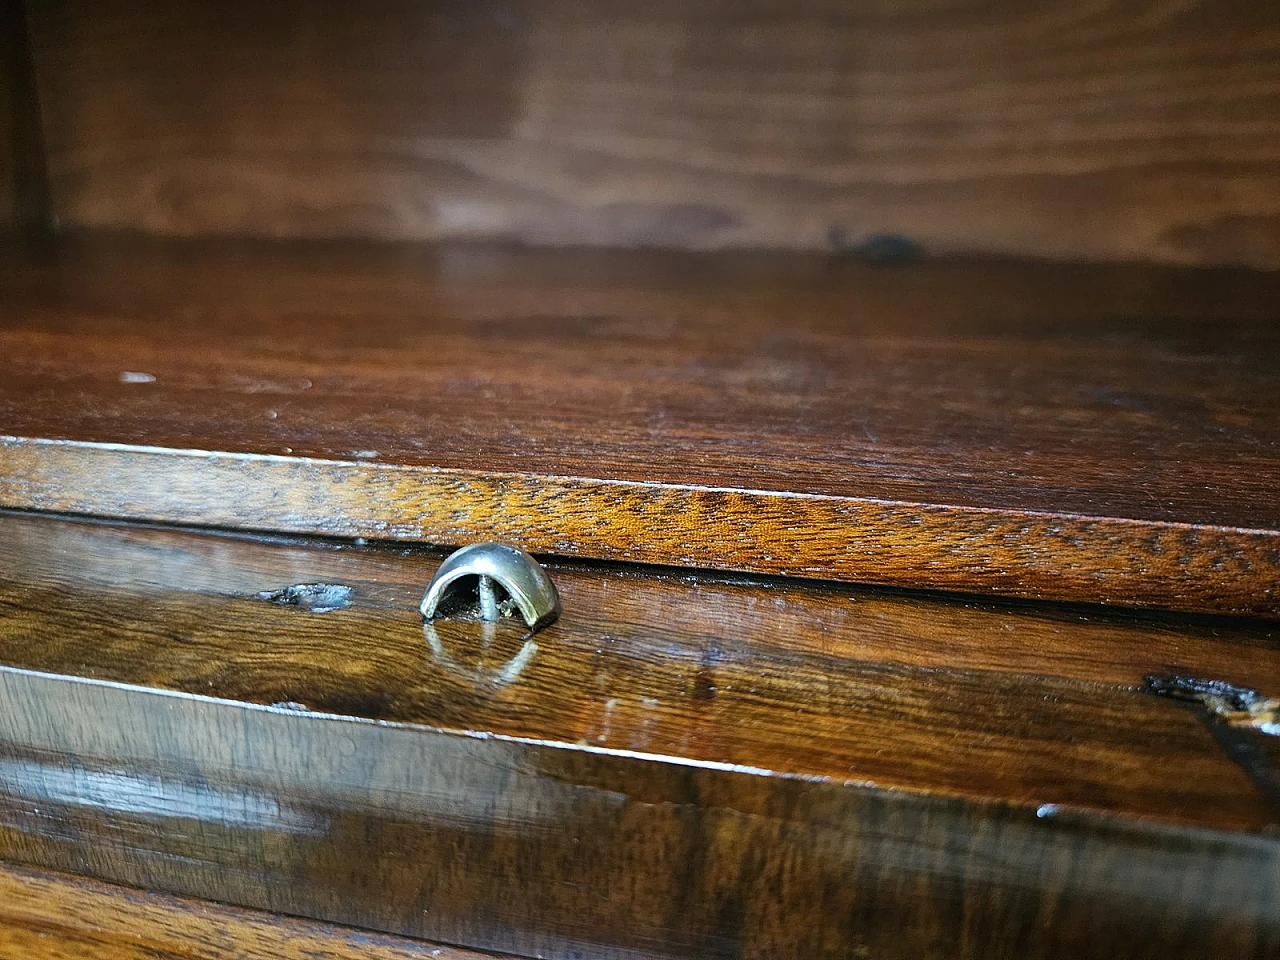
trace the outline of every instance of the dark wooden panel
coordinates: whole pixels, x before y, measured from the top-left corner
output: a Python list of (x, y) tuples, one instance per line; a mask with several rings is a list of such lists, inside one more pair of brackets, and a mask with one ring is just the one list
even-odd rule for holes
[(1066, 0), (865, 5), (829, 0), (807, 2), (496, 0), (468, 4), (383, 0), (356, 6), (334, 0), (208, 4), (129, 0), (39, 3), (33, 22), (56, 213), (66, 224), (136, 228), (165, 232), (426, 239), (484, 237), (558, 243), (830, 249), (876, 254), (878, 234), (898, 235), (932, 253), (975, 251), (1054, 257), (1280, 265), (1280, 27), (1273, 4), (1244, 0), (1142, 0), (1089, 7)]
[(149, 888), (392, 932), (550, 957), (921, 957), (1258, 957), (1279, 948), (1275, 839), (1122, 821), (877, 791), (832, 780), (809, 780), (546, 745), (320, 717), (0, 670), (0, 853), (7, 858)]
[[(571, 608), (557, 630), (573, 629), (585, 637), (624, 634), (643, 651), (645, 643), (663, 649), (667, 635), (695, 642), (717, 638), (737, 648), (771, 650), (906, 667), (1039, 676), (1134, 690), (1151, 674), (1207, 677), (1240, 686), (1280, 687), (1280, 632), (1275, 625), (1255, 622), (1135, 614), (1078, 607), (983, 602), (803, 581), (721, 576), (619, 565), (588, 565), (562, 560), (547, 560)], [(199, 690), (204, 672), (213, 671), (221, 684), (234, 684), (234, 698), (269, 703), (289, 697), (245, 685), (250, 674), (209, 666), (227, 656), (241, 656), (229, 641), (188, 618), (188, 625), (211, 644), (177, 670), (171, 649), (163, 661), (147, 655), (145, 669), (132, 654), (117, 660), (109, 649), (89, 650), (73, 630), (78, 617), (105, 596), (116, 609), (134, 611), (139, 600), (186, 604), (200, 597), (251, 599), (294, 583), (323, 582), (351, 585), (355, 591), (353, 613), (365, 626), (373, 614), (402, 616), (415, 607), (444, 553), (435, 549), (355, 546), (340, 542), (206, 535), (155, 527), (54, 519), (32, 514), (0, 513), (0, 577), (7, 581), (13, 614), (27, 607), (24, 597), (38, 595), (50, 601), (40, 616), (58, 618), (60, 606), (82, 601), (83, 610), (66, 612), (66, 640), (52, 624), (41, 638), (9, 636), (4, 651), (13, 664), (20, 651), (27, 667), (58, 672), (72, 668), (86, 676)], [(412, 629), (387, 644), (417, 648), (425, 640)], [(364, 682), (417, 684), (411, 675), (385, 673)], [(319, 627), (311, 618), (280, 617), (278, 626)], [(369, 702), (398, 699), (368, 686)], [(412, 659), (400, 665), (415, 675), (424, 666)], [(351, 686), (359, 678), (345, 674), (332, 685)], [(255, 616), (270, 617), (275, 611), (241, 607)], [(186, 669), (199, 669), (201, 677), (186, 677)], [(254, 672), (270, 668), (255, 660)], [(319, 666), (308, 675), (323, 678)]]
[(420, 942), (205, 902), (139, 891), (63, 874), (0, 863), (0, 956), (25, 960), (251, 960), (488, 960), (494, 956), (439, 944)]
[(24, 0), (0, 0), (0, 233), (16, 230), (36, 234), (48, 226), (50, 213), (44, 162), (40, 113), (32, 65)]
[(15, 227), (17, 218), (17, 134), (14, 121), (17, 108), (17, 87), (19, 83), (20, 57), (19, 28), (22, 24), (21, 7), (16, 0), (0, 0), (0, 232)]
[(213, 525), (450, 543), (500, 537), (546, 553), (1176, 609), (1273, 615), (1280, 610), (1280, 278), (1264, 274), (1015, 264), (932, 264), (891, 271), (795, 255), (692, 255), (251, 243), (149, 242), (107, 237), (0, 260), (0, 434), (0, 504)]
[[(1275, 634), (1264, 626), (968, 605), (813, 584), (731, 581), (554, 563), (565, 616), (530, 640), (511, 628), (443, 621), (425, 635), (414, 606), (440, 554), (427, 551), (243, 539), (6, 515), (0, 523), (0, 857), (144, 887), (374, 929), (532, 955), (612, 957), (1195, 957), (1265, 957), (1280, 945), (1278, 809), (1265, 770), (1240, 768), (1210, 733), (1229, 729), (1267, 764), (1272, 740), (1139, 690), (1144, 674), (1177, 670), (1274, 691), (1280, 678)], [(353, 587), (352, 606), (321, 615), (256, 599), (288, 583), (320, 581)]]
[[(1139, 691), (1146, 675), (1189, 674), (1269, 690), (1280, 690), (1280, 656), (1275, 629), (1228, 625), (1194, 626), (992, 609), (794, 584), (720, 583), (564, 565), (553, 568), (566, 609), (560, 621), (526, 644), (519, 629), (492, 638), (471, 623), (440, 623), (425, 634), (415, 611), (439, 555), (264, 545), (171, 532), (85, 527), (37, 518), (9, 517), (0, 524), (8, 555), (0, 563), (0, 662), (14, 667), (362, 717), (645, 754), (1024, 804), (1096, 809), (1216, 827), (1262, 827), (1280, 815), (1219, 750), (1189, 709)], [(354, 587), (355, 606), (320, 616), (266, 603), (258, 594), (313, 581)]]

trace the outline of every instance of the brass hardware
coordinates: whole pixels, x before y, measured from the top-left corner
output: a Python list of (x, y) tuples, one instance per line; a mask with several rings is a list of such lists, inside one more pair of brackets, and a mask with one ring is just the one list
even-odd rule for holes
[[(460, 579), (471, 576), (477, 577), (478, 618), (486, 623), (497, 620), (517, 609), (531, 631), (546, 625), (558, 618), (560, 610), (559, 597), (554, 585), (544, 569), (525, 551), (507, 544), (483, 543), (461, 548), (446, 559), (435, 574), (422, 600), (420, 611), (425, 620), (431, 621), (439, 614), (441, 602)], [(506, 592), (506, 600), (501, 599), (495, 586)]]

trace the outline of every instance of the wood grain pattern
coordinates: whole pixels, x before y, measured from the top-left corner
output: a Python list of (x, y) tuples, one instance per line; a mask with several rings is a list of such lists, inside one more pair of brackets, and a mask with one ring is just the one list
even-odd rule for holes
[[(952, 598), (833, 584), (544, 559), (572, 607), (559, 629), (580, 622), (583, 635), (616, 633), (624, 622), (639, 631), (633, 639), (660, 647), (667, 631), (691, 638), (733, 638), (750, 647), (933, 670), (943, 669), (1037, 676), (1136, 690), (1150, 674), (1209, 677), (1239, 686), (1280, 687), (1280, 630), (1270, 623)], [(16, 608), (34, 590), (42, 597), (115, 595), (123, 608), (161, 594), (174, 601), (192, 595), (247, 599), (296, 583), (339, 583), (354, 587), (356, 611), (345, 615), (364, 618), (369, 611), (413, 611), (445, 551), (429, 548), (358, 547), (346, 542), (199, 534), (160, 527), (62, 519), (0, 511), (0, 579), (26, 585), (12, 594)], [(76, 671), (84, 676), (149, 683), (178, 682), (180, 673), (131, 674), (133, 655), (116, 664), (105, 650), (92, 653), (48, 635), (44, 646), (10, 637), (7, 655), (23, 649), (28, 667), (59, 671), (77, 656)], [(270, 703), (261, 692), (238, 686), (234, 697)], [(228, 653), (228, 645), (213, 638), (221, 646), (204, 651), (213, 660)], [(239, 683), (233, 670), (217, 671), (221, 683)], [(309, 618), (283, 617), (279, 623), (305, 627)], [(266, 617), (272, 612), (252, 605), (248, 609)], [(152, 657), (148, 670), (163, 669)]]
[[(1266, 957), (1280, 946), (1278, 807), (1223, 751), (1191, 709), (1140, 691), (1139, 677), (1156, 669), (1196, 670), (1274, 691), (1280, 676), (1274, 632), (1263, 626), (976, 606), (817, 584), (762, 584), (558, 563), (551, 568), (566, 604), (563, 619), (526, 641), (521, 630), (443, 621), (425, 636), (414, 606), (439, 554), (430, 551), (275, 542), (9, 516), (0, 524), (0, 824), (0, 857), (133, 885), (394, 933), (529, 955), (613, 957), (1200, 957)], [(319, 615), (254, 599), (289, 582), (343, 582), (356, 590), (353, 607)], [(1250, 734), (1255, 751), (1274, 757), (1273, 738)]]
[[(1148, 674), (1190, 674), (1280, 691), (1280, 637), (1273, 628), (1190, 625), (1000, 610), (794, 584), (723, 583), (558, 565), (552, 567), (566, 612), (525, 650), (521, 625), (490, 639), (473, 624), (442, 622), (426, 634), (414, 611), (441, 555), (264, 545), (180, 533), (81, 526), (13, 515), (0, 524), (8, 555), (0, 564), (0, 661), (10, 666), (263, 704), (288, 703), (318, 711), (716, 763), (1027, 804), (1055, 803), (1219, 827), (1262, 827), (1280, 815), (1216, 749), (1189, 711), (1138, 691)], [(335, 582), (356, 588), (356, 606), (320, 616), (266, 603), (258, 595), (295, 583)], [(1171, 766), (1201, 774), (1170, 783), (1164, 770)], [(962, 751), (964, 763), (940, 764), (941, 751)], [(882, 750), (884, 730), (893, 730), (893, 751)]]
[(395, 933), (529, 955), (601, 957), (952, 957), (1257, 957), (1278, 949), (1276, 843), (1270, 836), (1178, 829), (1142, 821), (1081, 818), (1071, 812), (976, 804), (848, 785), (533, 743), (341, 720), (1, 670), (0, 854), (10, 859), (144, 887)]
[(1240, 0), (1131, 0), (1082, 6), (1069, 0), (860, 5), (833, 0), (793, 3), (729, 0), (613, 2), (495, 0), (461, 5), (380, 0), (355, 7), (332, 0), (220, 4), (64, 0), (39, 4), (32, 21), (56, 215), (67, 225), (142, 229), (166, 233), (418, 239), (497, 238), (536, 242), (694, 248), (762, 247), (875, 252), (875, 235), (900, 235), (931, 253), (976, 252), (1063, 258), (1280, 266), (1280, 27), (1271, 4)]
[(0, 956), (25, 960), (307, 960), (490, 960), (493, 956), (459, 948), (404, 939), (211, 903), (125, 888), (69, 875), (0, 863)]
[(105, 237), (15, 253), (1, 265), (0, 503), (8, 506), (210, 525), (449, 543), (504, 538), (538, 552), (1055, 599), (1273, 616), (1280, 611), (1280, 325), (1280, 280), (1265, 274), (1011, 264), (937, 264), (890, 271), (788, 255), (680, 255), (254, 243), (157, 242)]

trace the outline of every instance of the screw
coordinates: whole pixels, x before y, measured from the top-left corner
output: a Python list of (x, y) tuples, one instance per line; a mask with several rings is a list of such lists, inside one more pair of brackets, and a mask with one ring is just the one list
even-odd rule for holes
[(481, 620), (489, 622), (495, 622), (499, 620), (499, 612), (492, 578), (481, 574), (478, 578), (478, 594)]

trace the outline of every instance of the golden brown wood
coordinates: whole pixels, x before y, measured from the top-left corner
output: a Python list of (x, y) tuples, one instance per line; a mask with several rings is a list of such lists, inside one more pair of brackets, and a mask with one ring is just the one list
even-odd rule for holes
[(1064, 0), (930, 5), (659, 0), (653, 3), (495, 0), (460, 5), (388, 0), (353, 5), (332, 0), (220, 4), (63, 0), (36, 5), (33, 25), (56, 214), (66, 224), (196, 234), (515, 239), (540, 242), (689, 247), (780, 247), (876, 254), (875, 235), (898, 235), (932, 253), (977, 252), (1088, 259), (1280, 265), (1280, 28), (1271, 3), (1252, 0), (1140, 0), (1098, 6)]
[(189, 960), (409, 960), (484, 960), (493, 956), (440, 944), (421, 942), (194, 900), (135, 890), (68, 875), (0, 863), (0, 956), (25, 960)]
[[(278, 542), (9, 516), (0, 520), (0, 787), (0, 857), (139, 886), (386, 931), (530, 955), (814, 957), (1261, 957), (1280, 946), (1278, 812), (1266, 768), (1236, 766), (1196, 711), (1138, 688), (1147, 672), (1188, 671), (1276, 692), (1279, 654), (1268, 626), (968, 605), (826, 585), (719, 581), (655, 572), (553, 564), (566, 612), (524, 655), (520, 629), (486, 638), (480, 624), (442, 623), (426, 636), (413, 609), (439, 553)], [(256, 598), (295, 581), (351, 585), (353, 605), (322, 615)], [(1275, 757), (1274, 739), (1244, 731), (1255, 760)]]
[(939, 264), (887, 271), (793, 255), (678, 255), (255, 243), (152, 242), (106, 237), (10, 256), (0, 277), (0, 433), (0, 504), (211, 525), (437, 542), (506, 539), (538, 552), (1184, 610), (1275, 615), (1280, 609), (1280, 325), (1280, 279), (1264, 274), (1012, 264)]

